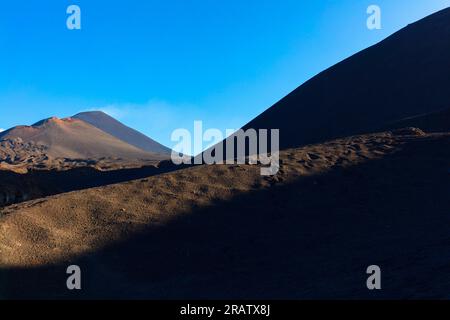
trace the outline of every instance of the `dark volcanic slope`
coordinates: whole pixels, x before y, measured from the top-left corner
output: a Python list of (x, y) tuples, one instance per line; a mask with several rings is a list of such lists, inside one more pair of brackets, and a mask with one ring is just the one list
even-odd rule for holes
[(389, 129), (394, 128), (415, 127), (418, 127), (428, 132), (450, 132), (450, 109), (446, 109), (440, 111), (407, 118), (390, 124), (385, 128)]
[[(450, 291), (449, 257), (448, 253), (450, 216), (449, 178), (450, 134), (424, 134), (415, 129), (357, 136), (283, 151), (280, 155), (282, 162), (278, 175), (274, 177), (261, 177), (258, 166), (244, 165), (199, 166), (138, 180), (58, 195), (0, 209), (0, 277), (3, 281), (0, 291), (6, 298), (29, 297), (104, 298), (209, 299), (384, 298), (446, 298)], [(73, 263), (83, 269), (83, 290), (75, 294), (65, 288), (65, 269)], [(367, 265), (378, 264), (382, 270), (382, 290), (366, 290)]]
[(80, 119), (102, 130), (119, 139), (145, 151), (164, 154), (170, 154), (171, 150), (139, 132), (123, 124), (115, 119), (104, 113), (99, 111), (92, 112), (85, 112), (77, 114), (73, 118)]
[(245, 128), (280, 128), (281, 148), (293, 147), (337, 137), (375, 131), (384, 125), (409, 117), (438, 111), (448, 106), (450, 101), (450, 7), (406, 27), (378, 44), (360, 52), (319, 74), (304, 84), (245, 126)]
[(68, 118), (66, 119), (51, 118), (39, 122), (31, 126), (19, 126), (0, 133), (0, 140), (15, 140), (19, 139), (25, 146), (32, 145), (43, 146), (45, 155), (51, 158), (64, 158), (81, 159), (111, 157), (114, 158), (139, 159), (162, 159), (161, 155), (146, 152), (124, 142), (79, 119)]

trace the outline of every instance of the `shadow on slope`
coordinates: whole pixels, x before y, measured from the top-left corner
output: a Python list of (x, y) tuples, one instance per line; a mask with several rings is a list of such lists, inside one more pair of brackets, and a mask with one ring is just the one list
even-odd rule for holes
[(417, 127), (422, 129), (428, 132), (450, 132), (450, 110), (448, 108), (437, 112), (410, 117), (397, 122), (395, 122), (383, 128), (382, 130), (391, 129), (403, 128), (408, 127)]
[[(66, 264), (32, 269), (10, 269), (1, 271), (3, 298), (23, 297), (52, 298), (176, 298), (181, 299), (204, 298), (397, 298), (445, 298), (450, 290), (449, 259), (447, 254), (450, 237), (448, 231), (450, 220), (449, 176), (450, 140), (447, 136), (409, 141), (402, 149), (379, 160), (369, 161), (361, 165), (347, 168), (337, 167), (322, 175), (302, 178), (290, 184), (271, 178), (272, 188), (239, 195), (228, 202), (219, 202), (210, 207), (198, 208), (161, 227), (150, 227), (140, 234), (92, 254), (76, 258)], [(81, 266), (83, 274), (83, 291), (70, 293), (65, 287), (66, 268), (70, 263)], [(382, 291), (366, 290), (366, 267), (375, 264), (382, 268)]]
[(98, 170), (92, 167), (83, 167), (60, 171), (54, 170), (40, 170), (30, 171), (25, 174), (21, 174), (9, 171), (0, 171), (0, 207), (8, 205), (66, 192), (84, 189), (138, 179), (181, 169), (187, 166), (181, 166), (172, 165), (170, 161), (162, 161), (158, 167), (154, 166), (144, 166), (140, 168), (131, 168), (103, 171)]

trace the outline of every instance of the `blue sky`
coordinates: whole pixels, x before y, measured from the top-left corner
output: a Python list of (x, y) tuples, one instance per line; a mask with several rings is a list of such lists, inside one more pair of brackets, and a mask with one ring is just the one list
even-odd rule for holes
[[(19, 1), (2, 2), (0, 9), (0, 129), (22, 124), (29, 124), (51, 116), (66, 117), (85, 110), (104, 110), (130, 126), (169, 146), (175, 145), (170, 140), (170, 133), (177, 128), (193, 129), (193, 120), (203, 120), (205, 128), (238, 128), (256, 116), (305, 81), (324, 69), (357, 52), (379, 41), (408, 24), (450, 5), (450, 0), (339, 0), (304, 1), (296, 0), (147, 0), (108, 1), (98, 0), (51, 0)], [(82, 30), (68, 30), (66, 26), (66, 9), (71, 3), (81, 7)], [(367, 7), (372, 4), (380, 6), (382, 13), (382, 30), (368, 30), (366, 26)]]

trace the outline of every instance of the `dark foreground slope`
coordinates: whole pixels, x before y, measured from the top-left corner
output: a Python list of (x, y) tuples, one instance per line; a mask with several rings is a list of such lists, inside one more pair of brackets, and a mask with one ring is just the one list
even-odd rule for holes
[[(448, 254), (450, 215), (449, 178), (450, 134), (422, 134), (417, 130), (403, 130), (398, 133), (385, 133), (352, 137), (285, 151), (281, 153), (281, 169), (276, 177), (260, 177), (258, 166), (240, 165), (199, 166), (135, 181), (59, 195), (5, 208), (0, 211), (0, 273), (2, 297), (129, 298), (276, 298), (447, 298), (450, 291), (449, 258)], [(72, 292), (65, 289), (67, 265), (78, 264), (83, 272), (82, 292)], [(366, 289), (367, 267), (374, 264), (379, 265), (382, 271), (382, 291), (373, 292)]]
[(387, 124), (409, 117), (438, 111), (449, 106), (450, 98), (450, 7), (409, 25), (376, 45), (364, 50), (324, 71), (302, 85), (269, 109), (245, 126), (245, 128), (280, 128), (282, 148), (294, 147), (349, 135), (376, 131)]
[(148, 152), (166, 154), (170, 154), (171, 150), (139, 132), (125, 125), (108, 115), (100, 111), (95, 111), (93, 112), (83, 112), (73, 116), (73, 118), (80, 119), (121, 140), (140, 149)]

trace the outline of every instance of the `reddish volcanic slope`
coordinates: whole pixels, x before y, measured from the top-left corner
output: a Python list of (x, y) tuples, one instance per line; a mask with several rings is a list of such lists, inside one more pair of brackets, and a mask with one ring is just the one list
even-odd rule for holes
[(170, 149), (162, 145), (141, 133), (125, 125), (103, 112), (99, 111), (94, 111), (90, 112), (83, 112), (78, 114), (73, 117), (84, 121), (113, 136), (127, 143), (145, 151), (155, 153), (159, 153), (169, 155), (171, 151)]
[(62, 119), (54, 118), (50, 118), (39, 122), (31, 126), (21, 126), (15, 127), (0, 134), (0, 139), (4, 140), (11, 139), (19, 139), (23, 142), (37, 145), (44, 146), (46, 155), (55, 158), (74, 158), (85, 159), (90, 158), (95, 159), (107, 157), (134, 159), (147, 159), (151, 158), (158, 159), (164, 158), (160, 155), (154, 154), (146, 152), (128, 144), (81, 120), (70, 118)]

